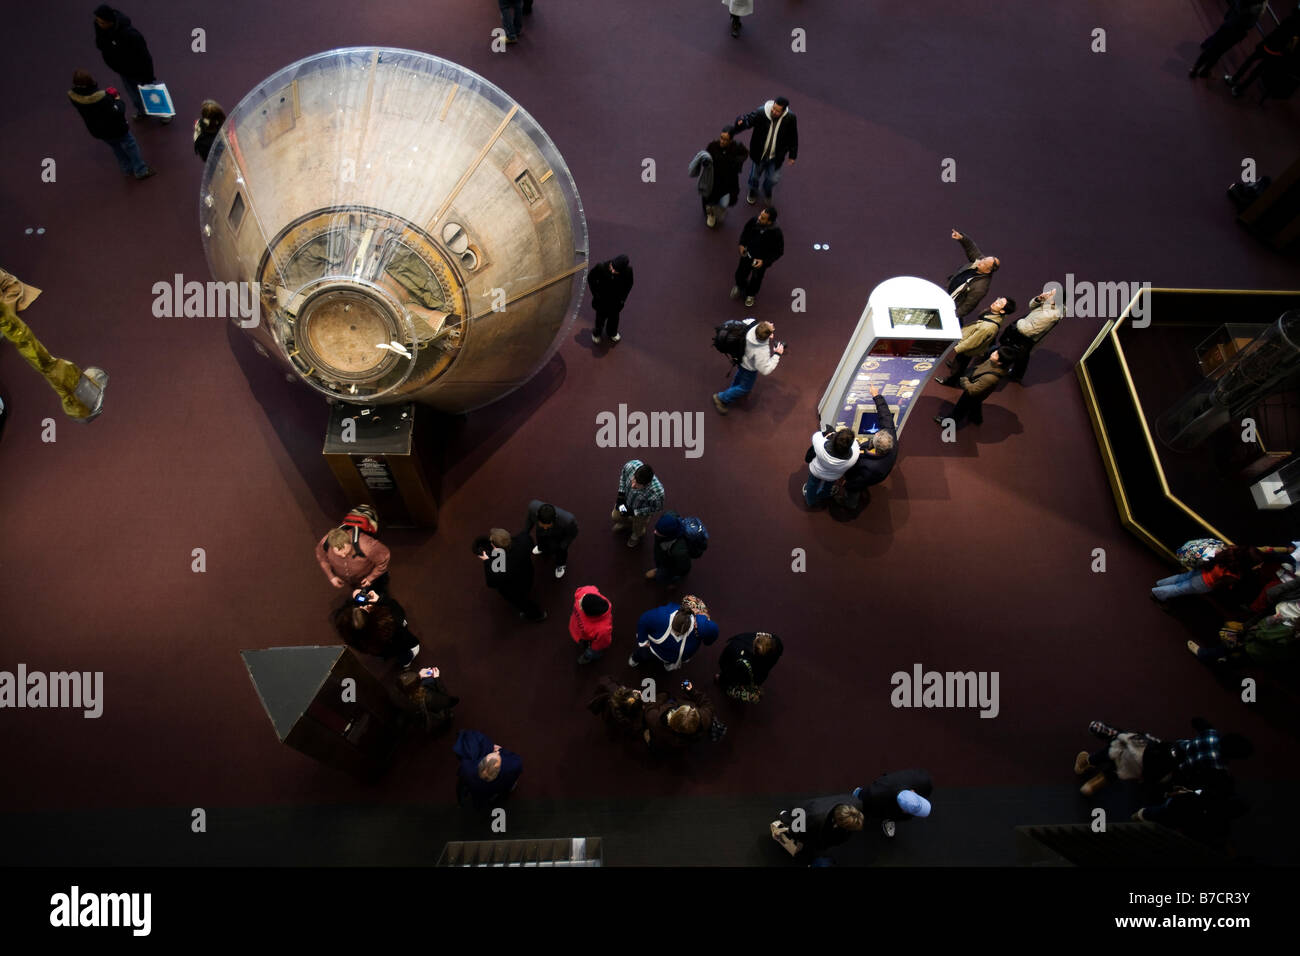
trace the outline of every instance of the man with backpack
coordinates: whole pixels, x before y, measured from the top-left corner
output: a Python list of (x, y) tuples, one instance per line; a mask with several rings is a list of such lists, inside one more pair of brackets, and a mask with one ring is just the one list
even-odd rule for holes
[(389, 549), (372, 536), (378, 532), (377, 518), (373, 508), (361, 506), (348, 513), (341, 526), (333, 529), (322, 538), (316, 549), (317, 560), (327, 578), (335, 588), (351, 587), (356, 591), (374, 590), (382, 594), (386, 592), (388, 581), (388, 568), (391, 556)]
[(702, 556), (707, 546), (707, 531), (699, 518), (682, 518), (670, 510), (660, 518), (653, 529), (655, 568), (645, 572), (646, 579), (673, 586), (689, 573), (693, 559)]
[(731, 320), (720, 327), (715, 335), (715, 347), (731, 357), (737, 368), (732, 384), (729, 388), (711, 397), (719, 414), (727, 414), (731, 403), (747, 395), (752, 389), (759, 374), (767, 375), (776, 369), (785, 348), (784, 343), (772, 341), (771, 337), (775, 330), (774, 322), (766, 321), (760, 322), (750, 319), (741, 324)]

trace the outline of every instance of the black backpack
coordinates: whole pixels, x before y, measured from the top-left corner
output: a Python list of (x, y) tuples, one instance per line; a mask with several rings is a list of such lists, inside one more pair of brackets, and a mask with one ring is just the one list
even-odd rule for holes
[(715, 349), (730, 359), (733, 365), (738, 365), (744, 357), (746, 344), (746, 337), (751, 326), (755, 324), (756, 320), (752, 318), (744, 320), (730, 319), (715, 328), (713, 343)]

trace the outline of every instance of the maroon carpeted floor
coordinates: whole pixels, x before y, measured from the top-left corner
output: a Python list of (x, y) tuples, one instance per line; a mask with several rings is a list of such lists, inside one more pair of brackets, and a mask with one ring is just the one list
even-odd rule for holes
[[(1171, 287), (1296, 288), (1296, 266), (1239, 231), (1223, 193), (1248, 157), (1276, 176), (1300, 148), (1293, 105), (1232, 100), (1219, 82), (1188, 80), (1185, 69), (1221, 14), (1218, 2), (862, 5), (765, 0), (734, 41), (719, 3), (540, 0), (523, 42), (502, 56), (488, 52), (495, 3), (264, 4), (137, 1), (129, 7), (184, 115), (169, 128), (136, 128), (155, 180), (123, 182), (106, 147), (90, 139), (63, 95), (75, 67), (106, 73), (93, 46), (90, 5), (59, 1), (7, 11), (9, 102), (3, 119), (1, 265), (46, 292), (25, 315), (55, 353), (110, 371), (107, 412), (89, 427), (64, 420), (50, 391), (9, 348), (0, 349), (0, 383), (10, 414), (0, 447), (3, 615), (0, 668), (104, 670), (104, 717), (52, 711), (0, 711), (9, 780), (0, 809), (444, 800), (453, 766), (442, 743), (368, 788), (278, 745), (237, 652), (244, 648), (333, 642), (324, 617), (333, 595), (312, 558), (313, 544), (347, 507), (318, 453), (328, 411), (306, 386), (289, 383), (223, 320), (154, 318), (151, 286), (176, 274), (207, 278), (195, 211), (201, 166), (190, 150), (189, 120), (205, 96), (232, 107), (253, 84), (295, 59), (334, 46), (376, 44), (425, 49), (479, 72), (516, 97), (560, 146), (583, 196), (594, 259), (629, 253), (638, 277), (617, 349), (593, 352), (587, 308), (553, 362), (525, 389), (472, 417), (445, 450), (441, 529), (435, 534), (392, 533), (394, 586), (434, 662), (463, 701), (457, 724), (482, 729), (526, 758), (523, 797), (802, 791), (844, 787), (899, 765), (927, 765), (941, 785), (1063, 783), (1092, 718), (1178, 735), (1196, 713), (1252, 735), (1259, 751), (1242, 776), (1295, 779), (1297, 742), (1223, 687), (1183, 649), (1185, 629), (1150, 605), (1145, 589), (1168, 569), (1120, 528), (1072, 367), (1102, 322), (1067, 319), (1035, 357), (1026, 382), (991, 399), (984, 424), (945, 446), (929, 420), (949, 394), (936, 387), (917, 405), (896, 471), (852, 524), (805, 510), (797, 498), (816, 404), (872, 287), (907, 273), (942, 281), (962, 258), (948, 231), (956, 225), (1005, 261), (992, 288), (1025, 302), (1049, 280), (1144, 281)], [(673, 508), (705, 519), (713, 542), (688, 582), (712, 607), (725, 635), (760, 628), (780, 633), (788, 648), (763, 705), (739, 716), (723, 746), (663, 770), (610, 745), (582, 706), (599, 670), (575, 670), (564, 620), (574, 586), (595, 582), (614, 597), (618, 639), (607, 670), (621, 675), (637, 616), (664, 597), (641, 579), (650, 552), (630, 553), (605, 523), (624, 450), (596, 448), (595, 417), (624, 401), (631, 409), (705, 411), (704, 456), (649, 450)], [(789, 95), (801, 129), (801, 156), (777, 190), (788, 253), (770, 272), (755, 314), (775, 321), (790, 350), (778, 371), (725, 420), (709, 404), (726, 364), (708, 345), (714, 323), (746, 312), (727, 297), (741, 215), (716, 234), (704, 229), (687, 163), (725, 121), (777, 94)], [(577, 512), (582, 528), (566, 579), (541, 585), (551, 622), (524, 626), (483, 583), (467, 543), (492, 525), (518, 526), (535, 495)], [(891, 708), (891, 672), (925, 668), (1000, 672), (1001, 714)], [(687, 671), (707, 684), (717, 647)], [(207, 29), (207, 53), (190, 52), (192, 28)], [(788, 311), (794, 287), (807, 290), (808, 312)], [(206, 549), (207, 573), (191, 573), (191, 549)], [(808, 53), (790, 52), (792, 29), (806, 30)], [(1108, 53), (1090, 52), (1093, 29), (1106, 29)], [(940, 182), (943, 159), (957, 160), (957, 183)], [(641, 182), (642, 159), (656, 159), (657, 182)], [(57, 182), (40, 181), (44, 158), (57, 160)], [(41, 441), (44, 418), (57, 419), (57, 441)], [(806, 550), (807, 572), (791, 571), (793, 549)], [(1096, 548), (1106, 549), (1106, 573), (1090, 571)]]

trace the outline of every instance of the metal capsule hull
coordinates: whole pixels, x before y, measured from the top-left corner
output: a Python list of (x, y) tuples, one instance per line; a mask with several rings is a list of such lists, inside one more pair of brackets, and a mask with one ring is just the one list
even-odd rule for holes
[(420, 52), (382, 48), (347, 48), (320, 53), (282, 69), (249, 93), (229, 115), (208, 157), (200, 193), (200, 221), (209, 268), (217, 281), (256, 283), (261, 320), (248, 330), (264, 349), (329, 398), (366, 404), (417, 401), (447, 411), (467, 411), (499, 399), (531, 378), (556, 350), (578, 309), (588, 257), (586, 222), (573, 178), (553, 142), (522, 108), (496, 86), (454, 63)]

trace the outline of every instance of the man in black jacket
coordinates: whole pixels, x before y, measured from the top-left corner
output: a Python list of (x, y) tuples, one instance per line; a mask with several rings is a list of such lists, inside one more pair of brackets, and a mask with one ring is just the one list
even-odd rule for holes
[[(101, 51), (106, 65), (118, 75), (135, 108), (134, 119), (139, 120), (146, 116), (138, 86), (156, 83), (152, 58), (143, 35), (131, 25), (131, 19), (121, 12), (105, 4), (97, 7), (94, 14), (96, 47)], [(164, 124), (169, 123), (171, 118), (161, 118)]]
[(876, 409), (878, 430), (859, 439), (862, 451), (855, 465), (845, 474), (842, 487), (838, 486), (833, 494), (837, 503), (851, 510), (859, 508), (861, 492), (867, 488), (884, 480), (893, 469), (897, 456), (897, 435), (893, 413), (877, 387), (871, 385), (870, 390)]
[(797, 818), (791, 810), (781, 810), (777, 820), (770, 823), (770, 831), (774, 839), (799, 862), (810, 863), (824, 855), (827, 851), (848, 841), (852, 833), (861, 831), (865, 816), (854, 804), (854, 795), (845, 794), (816, 798), (805, 802), (799, 809), (804, 810), (803, 825), (800, 830), (791, 829)]
[(535, 545), (531, 554), (542, 556), (553, 556), (556, 564), (555, 578), (562, 578), (566, 570), (568, 549), (578, 534), (578, 527), (574, 515), (535, 498), (529, 505), (524, 534), (535, 533)]
[(755, 205), (761, 180), (765, 201), (770, 203), (773, 191), (782, 176), (781, 167), (788, 156), (791, 167), (795, 164), (798, 152), (797, 118), (789, 109), (789, 101), (784, 97), (777, 97), (760, 108), (736, 118), (735, 127), (737, 132), (747, 129), (752, 129), (749, 150), (752, 164), (748, 182), (747, 203)]
[(947, 291), (953, 297), (957, 316), (960, 320), (973, 311), (987, 294), (991, 281), (991, 276), (1000, 266), (1000, 260), (996, 257), (983, 255), (973, 240), (954, 229), (951, 237), (959, 241), (968, 260), (968, 265), (952, 274), (948, 279)]
[(156, 174), (141, 158), (138, 146), (125, 120), (125, 108), (120, 98), (97, 88), (96, 80), (83, 70), (77, 70), (73, 75), (73, 87), (68, 93), (69, 99), (80, 115), (91, 135), (105, 142), (112, 150), (124, 175), (133, 176), (137, 179), (145, 179)]
[(895, 822), (926, 817), (932, 812), (929, 798), (933, 791), (933, 784), (930, 774), (925, 769), (909, 769), (884, 774), (873, 782), (869, 788), (856, 788), (852, 795), (861, 801), (864, 816), (881, 818), (882, 830), (887, 837), (895, 836)]
[(740, 258), (735, 274), (735, 284), (729, 293), (734, 300), (744, 293), (746, 307), (753, 306), (767, 268), (784, 254), (783, 232), (776, 226), (777, 210), (771, 206), (766, 206), (758, 216), (750, 219), (743, 228), (739, 243)]
[(474, 543), (474, 553), (483, 563), (487, 587), (498, 591), (505, 600), (518, 610), (520, 618), (535, 622), (547, 620), (547, 613), (538, 606), (531, 596), (534, 574), (531, 558), (530, 538), (525, 534), (510, 535), (505, 529), (493, 528), (488, 538), (479, 538)]
[(632, 269), (627, 255), (620, 255), (610, 260), (598, 263), (590, 269), (588, 284), (592, 293), (592, 305), (596, 313), (596, 323), (592, 335), (592, 343), (601, 343), (603, 334), (608, 334), (611, 342), (620, 342), (619, 325), (620, 314), (634, 281)]

